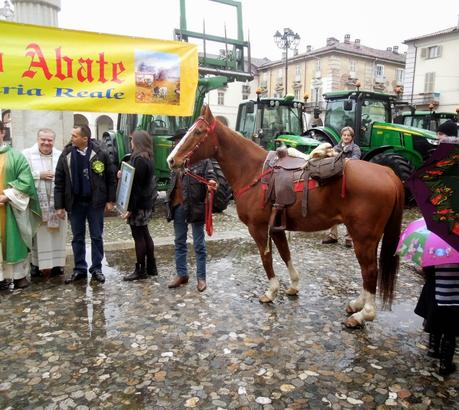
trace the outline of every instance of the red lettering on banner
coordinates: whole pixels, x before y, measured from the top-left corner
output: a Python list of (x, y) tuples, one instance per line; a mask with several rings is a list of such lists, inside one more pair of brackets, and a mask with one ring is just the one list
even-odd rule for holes
[(85, 59), (81, 58), (78, 61), (80, 65), (80, 67), (77, 71), (77, 77), (78, 81), (82, 82), (87, 81), (92, 83), (94, 79), (92, 73), (92, 68), (93, 60), (88, 58), (89, 59)]
[(99, 53), (99, 60), (98, 60), (95, 62), (99, 64), (99, 82), (103, 83), (107, 82), (106, 78), (105, 77), (105, 65), (108, 64), (105, 60), (104, 53)]
[[(61, 47), (59, 47), (55, 50), (56, 58), (56, 72), (55, 77), (60, 78), (58, 79), (63, 80), (67, 78), (73, 78), (72, 67), (73, 60), (67, 56), (61, 56)], [(63, 61), (65, 64), (65, 69), (66, 73), (63, 72)]]
[(3, 53), (0, 53), (0, 72), (3, 72), (4, 71), (3, 66)]
[[(55, 74), (51, 71), (47, 61), (39, 45), (35, 43), (30, 43), (26, 48), (26, 56), (31, 58), (29, 68), (22, 73), (22, 77), (34, 78), (37, 73), (41, 70), (44, 77), (48, 80), (55, 77), (61, 80), (72, 79), (75, 71), (77, 80), (82, 83), (85, 82), (91, 83), (96, 81), (103, 84), (109, 81), (120, 84), (125, 81), (119, 78), (126, 70), (122, 61), (115, 63), (106, 60), (104, 52), (100, 52), (96, 61), (90, 58), (81, 57), (74, 59), (62, 53), (61, 47), (54, 49), (55, 57), (53, 62), (55, 64)], [(3, 72), (3, 53), (0, 53), (0, 72)], [(54, 66), (51, 63), (51, 70)]]
[[(113, 74), (112, 81), (117, 83), (119, 84), (124, 81), (123, 80), (119, 80), (118, 77), (118, 75), (125, 71), (125, 69), (123, 64), (121, 61), (118, 63), (113, 63), (112, 66), (112, 72)], [(118, 70), (119, 68), (119, 72)]]
[[(31, 61), (29, 67), (29, 69), (23, 72), (22, 77), (34, 78), (37, 71), (32, 70), (32, 68), (42, 69), (44, 77), (49, 80), (52, 76), (47, 64), (44, 56), (38, 44), (34, 43), (30, 43), (25, 49), (31, 49), (25, 55), (31, 57)], [(39, 61), (35, 61), (35, 57), (37, 57)]]

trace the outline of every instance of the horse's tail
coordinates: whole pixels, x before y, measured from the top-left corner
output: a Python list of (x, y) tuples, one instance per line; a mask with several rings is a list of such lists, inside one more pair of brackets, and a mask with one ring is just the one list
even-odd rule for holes
[(399, 257), (395, 254), (401, 231), (401, 224), (403, 215), (404, 203), (404, 189), (402, 183), (396, 176), (395, 187), (395, 200), (390, 217), (387, 222), (384, 230), (384, 234), (380, 253), (378, 283), (379, 292), (383, 302), (383, 309), (390, 309), (392, 304), (399, 264)]

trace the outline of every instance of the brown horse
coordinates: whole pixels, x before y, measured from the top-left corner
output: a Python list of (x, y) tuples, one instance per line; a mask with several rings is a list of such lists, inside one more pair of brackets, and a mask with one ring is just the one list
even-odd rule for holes
[[(360, 265), (363, 281), (363, 288), (359, 296), (348, 304), (346, 310), (351, 316), (346, 319), (345, 326), (356, 327), (362, 325), (365, 320), (373, 320), (376, 314), (375, 297), (378, 282), (384, 306), (391, 306), (399, 260), (395, 253), (400, 232), (404, 200), (404, 189), (399, 179), (390, 168), (363, 161), (353, 160), (346, 163), (345, 172), (345, 194), (342, 198), (342, 178), (338, 178), (327, 184), (311, 190), (309, 194), (307, 216), (303, 218), (301, 208), (302, 193), (298, 193), (296, 202), (287, 208), (287, 230), (308, 232), (325, 230), (336, 224), (344, 223), (353, 239), (356, 256)], [(271, 211), (270, 206), (260, 206), (261, 188), (259, 181), (267, 155), (267, 151), (215, 120), (209, 108), (205, 106), (198, 119), (168, 157), (169, 166), (174, 169), (181, 168), (203, 159), (215, 157), (235, 194), (238, 216), (247, 226), (258, 247), (264, 268), (270, 282), (268, 290), (260, 298), (261, 303), (274, 301), (279, 288), (279, 282), (274, 273), (270, 248), (268, 242), (268, 224)], [(297, 295), (299, 288), (299, 274), (293, 265), (285, 232), (273, 232), (271, 236), (289, 272), (291, 286), (287, 291), (287, 295)], [(377, 248), (383, 235), (380, 255), (378, 279)]]

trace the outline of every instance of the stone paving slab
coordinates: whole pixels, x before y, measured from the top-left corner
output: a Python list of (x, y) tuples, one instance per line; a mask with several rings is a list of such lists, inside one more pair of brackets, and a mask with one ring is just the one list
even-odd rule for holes
[(288, 274), (278, 255), (274, 254), (276, 271), (281, 283), (280, 295), (273, 304), (266, 305), (258, 303), (258, 296), (266, 290), (267, 282), (255, 244), (248, 240), (209, 241), (208, 290), (201, 294), (195, 289), (194, 262), (190, 262), (190, 283), (174, 291), (166, 288), (173, 269), (173, 245), (159, 247), (158, 258), (159, 277), (133, 283), (122, 282), (121, 276), (132, 269), (134, 258), (133, 250), (107, 252), (104, 270), (108, 279), (104, 285), (89, 283), (63, 286), (61, 277), (35, 283), (30, 288), (0, 294), (0, 408), (17, 409), (258, 409), (348, 409), (352, 408), (375, 409), (458, 409), (459, 373), (445, 379), (436, 374), (436, 361), (426, 356), (426, 336), (421, 329), (421, 319), (412, 313), (423, 281), (408, 265), (402, 264), (393, 311), (378, 311), (377, 318), (362, 329), (351, 331), (342, 326), (347, 301), (357, 295), (361, 286), (360, 273), (353, 252), (342, 245), (319, 246), (321, 234), (296, 233), (291, 236), (291, 251), (302, 278), (299, 297), (287, 297)]

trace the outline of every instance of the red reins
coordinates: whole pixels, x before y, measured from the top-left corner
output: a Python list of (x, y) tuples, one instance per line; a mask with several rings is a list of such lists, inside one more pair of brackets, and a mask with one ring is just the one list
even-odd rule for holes
[(213, 232), (213, 226), (212, 213), (215, 190), (215, 186), (209, 182), (210, 181), (205, 178), (193, 173), (188, 170), (185, 170), (185, 175), (187, 175), (201, 183), (207, 186), (207, 193), (205, 203), (205, 223), (206, 231), (209, 236), (212, 236)]
[[(185, 174), (207, 186), (207, 192), (205, 204), (205, 220), (206, 232), (210, 237), (213, 233), (213, 226), (212, 213), (215, 191), (215, 187), (210, 181), (205, 178), (193, 173), (189, 170), (185, 168)], [(212, 143), (215, 153), (218, 149), (218, 140), (215, 132), (216, 124), (215, 118), (210, 124), (204, 117), (199, 117), (195, 124), (190, 128), (189, 133), (201, 122), (205, 123), (207, 127), (206, 135), (194, 146), (192, 150), (187, 153), (184, 158), (186, 163), (190, 160), (191, 156), (196, 152), (200, 145), (209, 135), (212, 140)]]

